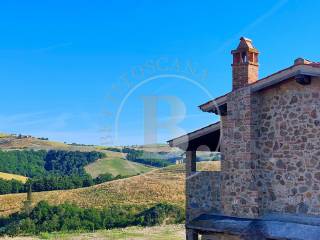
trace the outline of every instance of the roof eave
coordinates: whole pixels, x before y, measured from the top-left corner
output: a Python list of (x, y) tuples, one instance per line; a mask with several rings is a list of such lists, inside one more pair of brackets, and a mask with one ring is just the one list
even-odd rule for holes
[(220, 122), (216, 122), (216, 123), (210, 125), (194, 131), (179, 137), (166, 141), (169, 143), (170, 147), (178, 147), (183, 144), (184, 144), (189, 141), (191, 141), (202, 136), (211, 132), (216, 131), (220, 129)]
[[(261, 90), (279, 83), (288, 79), (294, 77), (298, 75), (304, 75), (316, 77), (320, 77), (320, 67), (315, 67), (311, 64), (302, 64), (298, 65), (294, 65), (287, 68), (269, 76), (259, 80), (247, 86), (251, 88), (251, 92), (256, 92)], [(209, 101), (199, 106), (200, 109), (204, 112), (215, 113), (219, 111), (218, 108), (227, 102), (227, 94), (220, 97)]]
[(198, 107), (204, 112), (213, 112), (218, 111), (218, 108), (227, 102), (227, 98), (225, 94), (224, 96), (217, 98), (201, 105)]
[(295, 65), (286, 69), (285, 70), (265, 78), (258, 81), (250, 85), (251, 89), (252, 92), (256, 92), (261, 90), (272, 86), (282, 82), (298, 75), (305, 75), (309, 76), (318, 77), (320, 76), (320, 68), (311, 66), (307, 64), (302, 64), (304, 65)]

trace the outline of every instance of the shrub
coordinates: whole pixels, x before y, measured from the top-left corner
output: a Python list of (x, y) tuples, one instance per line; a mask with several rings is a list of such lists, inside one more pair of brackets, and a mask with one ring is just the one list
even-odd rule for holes
[(136, 225), (151, 226), (166, 223), (181, 223), (184, 219), (183, 209), (177, 206), (165, 203), (158, 204), (150, 208), (139, 209), (133, 206), (115, 206), (105, 209), (100, 209), (90, 208), (84, 209), (73, 204), (66, 203), (58, 206), (50, 206), (46, 201), (41, 201), (34, 208), (29, 215), (22, 213), (14, 214), (5, 219), (0, 219), (1, 226), (3, 226), (0, 230), (0, 235), (8, 235), (12, 236), (22, 234), (39, 234), (43, 232), (72, 231), (93, 231), (99, 229), (107, 229), (124, 227)]
[(185, 220), (184, 210), (180, 207), (173, 205), (165, 203), (160, 203), (155, 206), (140, 213), (137, 217), (137, 221), (136, 223), (143, 226), (150, 226), (162, 224), (174, 224), (181, 223)]
[(166, 159), (163, 159), (158, 156), (158, 154), (152, 153), (147, 153), (142, 150), (137, 150), (128, 148), (124, 148), (122, 152), (127, 153), (127, 157), (126, 155), (127, 160), (143, 164), (155, 167), (165, 167), (171, 165), (172, 163)]

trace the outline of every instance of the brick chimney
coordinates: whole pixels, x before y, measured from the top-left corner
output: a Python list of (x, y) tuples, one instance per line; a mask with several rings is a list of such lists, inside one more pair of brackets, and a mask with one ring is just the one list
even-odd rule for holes
[(236, 50), (234, 50), (231, 52), (233, 56), (232, 71), (232, 89), (235, 90), (244, 87), (249, 84), (258, 81), (258, 71), (259, 67), (258, 60), (258, 55), (259, 53), (257, 49), (253, 47), (251, 40), (247, 38), (241, 37), (240, 42)]

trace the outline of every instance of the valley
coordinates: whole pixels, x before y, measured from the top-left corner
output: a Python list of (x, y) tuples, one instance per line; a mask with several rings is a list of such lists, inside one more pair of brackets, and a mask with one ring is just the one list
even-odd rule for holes
[[(32, 192), (33, 204), (35, 204), (42, 200), (44, 200), (51, 204), (56, 205), (66, 202), (74, 203), (84, 208), (89, 207), (103, 208), (115, 205), (129, 205), (146, 206), (162, 202), (169, 202), (184, 206), (185, 174), (184, 165), (175, 165), (161, 169), (156, 169), (144, 174), (123, 179), (116, 180), (86, 188), (82, 188), (69, 190), (65, 190), (41, 192)], [(0, 195), (0, 215), (7, 215), (20, 211), (26, 198), (26, 193), (21, 193), (19, 194), (14, 194)]]
[[(185, 203), (185, 165), (177, 162), (182, 156), (182, 152), (164, 145), (135, 146), (111, 148), (99, 146), (81, 146), (77, 144), (70, 145), (63, 143), (57, 143), (44, 139), (8, 135), (2, 134), (0, 138), (0, 167), (16, 174), (0, 172), (0, 179), (9, 181), (16, 179), (22, 183), (31, 184), (30, 207), (37, 208), (42, 202), (51, 206), (63, 206), (63, 204), (72, 204), (76, 207), (90, 211), (111, 209), (115, 207), (121, 209), (132, 209), (132, 216), (140, 221), (138, 216), (139, 212), (149, 211), (159, 204), (169, 204), (168, 207), (175, 206), (183, 210)], [(70, 234), (58, 233), (49, 233), (45, 239), (109, 239), (108, 235), (114, 239), (122, 239), (126, 236), (132, 239), (169, 239), (183, 239), (183, 229), (180, 225), (160, 226), (144, 228), (138, 227), (133, 223), (124, 223), (127, 228), (98, 231), (94, 233), (74, 233)], [(15, 213), (21, 213), (26, 211), (27, 190), (29, 185), (25, 185), (25, 192), (6, 194), (0, 195), (0, 219), (5, 219)], [(200, 155), (201, 161), (197, 163), (197, 170), (207, 170), (220, 171), (220, 161), (204, 161), (214, 156)], [(66, 189), (57, 190), (53, 188), (62, 186)], [(164, 213), (170, 215), (170, 211), (175, 211), (176, 207)], [(75, 184), (69, 187), (63, 185), (73, 183)], [(115, 226), (122, 226), (120, 220)], [(29, 239), (19, 237), (15, 239)], [(149, 223), (153, 226), (158, 224)], [(25, 220), (21, 219), (20, 224)], [(44, 189), (52, 188), (48, 191)]]

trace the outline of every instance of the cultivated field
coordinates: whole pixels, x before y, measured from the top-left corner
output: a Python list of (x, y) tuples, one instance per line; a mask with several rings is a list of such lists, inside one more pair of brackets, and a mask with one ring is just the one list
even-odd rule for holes
[(107, 151), (101, 151), (104, 152), (107, 156), (108, 157), (101, 159), (100, 159), (90, 164), (85, 167), (86, 172), (92, 176), (94, 178), (100, 175), (100, 174), (109, 173), (113, 175), (114, 176), (120, 175), (125, 176), (131, 176), (148, 172), (154, 169), (155, 168), (150, 167), (140, 164), (129, 161), (125, 159), (125, 154), (117, 152)]
[(119, 175), (124, 176), (131, 176), (143, 173), (145, 173), (152, 170), (153, 168), (140, 164), (132, 162), (129, 161), (121, 158), (103, 158), (105, 159), (100, 159), (90, 164), (85, 167), (86, 172), (89, 174), (94, 178), (100, 175), (100, 174), (109, 173), (115, 176)]
[[(166, 168), (153, 170), (147, 173), (141, 175), (109, 182), (86, 188), (67, 190), (45, 192), (33, 193), (32, 195), (34, 204), (42, 200), (46, 200), (51, 204), (60, 204), (64, 202), (71, 202), (83, 207), (92, 207), (101, 208), (119, 204), (124, 205), (148, 206), (161, 202), (169, 202), (184, 206), (185, 175), (184, 165), (174, 165)], [(10, 194), (0, 196), (0, 215), (6, 215), (21, 210), (27, 194)], [(220, 163), (215, 161), (216, 169), (220, 170)], [(198, 163), (200, 166), (205, 163)]]
[(14, 179), (20, 181), (24, 183), (28, 180), (28, 178), (20, 175), (6, 173), (0, 172), (0, 178), (3, 179), (8, 180), (12, 180)]

